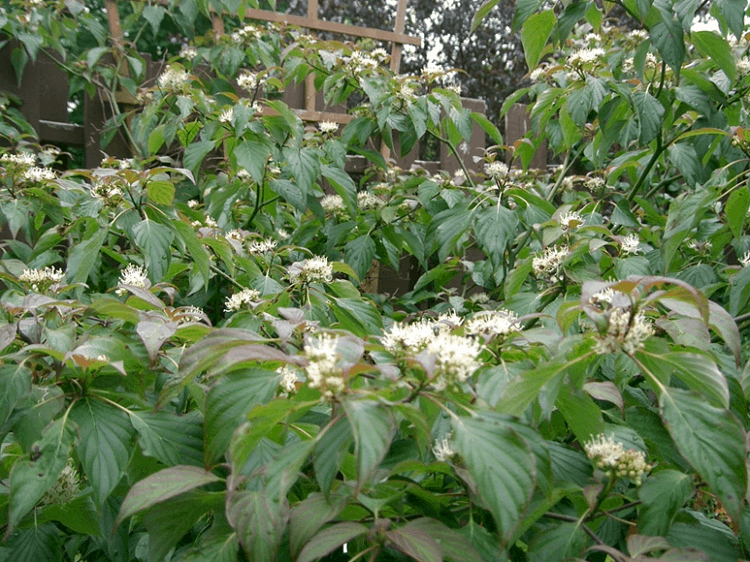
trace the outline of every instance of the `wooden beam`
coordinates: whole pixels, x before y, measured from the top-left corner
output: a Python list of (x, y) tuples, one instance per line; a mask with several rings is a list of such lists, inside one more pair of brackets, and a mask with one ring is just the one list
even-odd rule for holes
[[(329, 121), (340, 124), (347, 124), (354, 119), (354, 116), (348, 114), (316, 111), (312, 111), (305, 109), (291, 109), (302, 121), (311, 122)], [(261, 111), (261, 115), (278, 115), (278, 113), (269, 107), (263, 107)]]
[[(394, 31), (396, 34), (403, 34), (405, 28), (406, 6), (408, 0), (399, 0)], [(393, 73), (398, 74), (400, 70), (400, 66), (402, 49), (402, 43), (398, 42), (393, 42), (391, 52), (390, 68)]]
[(124, 47), (124, 40), (117, 3), (115, 0), (105, 0), (105, 4), (110, 32), (116, 47), (120, 50)]
[(244, 18), (280, 23), (285, 23), (316, 30), (338, 33), (360, 37), (364, 37), (384, 41), (421, 46), (422, 40), (418, 37), (411, 36), (401, 33), (361, 27), (321, 20), (311, 21), (304, 17), (256, 9), (246, 9)]

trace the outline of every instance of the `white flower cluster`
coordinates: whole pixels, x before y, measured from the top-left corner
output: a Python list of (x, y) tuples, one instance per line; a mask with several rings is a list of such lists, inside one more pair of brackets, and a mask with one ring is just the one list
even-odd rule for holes
[(436, 334), (450, 328), (445, 324), (440, 324), (428, 319), (421, 319), (418, 321), (410, 324), (395, 322), (380, 340), (383, 345), (391, 354), (400, 355), (405, 354), (414, 355), (423, 350)]
[(640, 240), (637, 234), (630, 234), (621, 239), (621, 245), (620, 243), (621, 251), (625, 254), (635, 254), (639, 253)]
[(226, 232), (224, 236), (227, 241), (231, 241), (236, 242), (241, 244), (245, 237), (239, 229), (233, 229)]
[(377, 209), (381, 208), (385, 205), (385, 201), (379, 197), (375, 195), (368, 192), (358, 192), (357, 195), (357, 208), (364, 210)]
[(590, 300), (592, 303), (597, 304), (606, 303), (611, 305), (616, 292), (610, 287), (602, 290), (593, 295)]
[(495, 162), (485, 163), (484, 168), (485, 174), (490, 178), (494, 180), (501, 180), (507, 178), (509, 171), (508, 165), (498, 161), (493, 161)]
[(590, 64), (596, 63), (606, 56), (606, 51), (601, 48), (586, 48), (573, 52), (568, 58), (568, 65), (575, 67), (579, 67)]
[(566, 212), (558, 218), (558, 223), (561, 229), (564, 231), (574, 230), (584, 225), (586, 221), (583, 219), (582, 215), (577, 212)]
[(180, 51), (179, 56), (186, 59), (191, 60), (195, 59), (199, 55), (196, 49), (187, 45), (183, 45)]
[(553, 283), (557, 281), (560, 267), (567, 256), (569, 252), (567, 246), (563, 245), (558, 247), (550, 247), (545, 250), (543, 254), (533, 258), (532, 263), (533, 272), (537, 278), (546, 279)]
[(174, 317), (178, 323), (199, 322), (205, 319), (205, 314), (204, 309), (191, 305), (189, 306), (183, 307), (177, 310)]
[(162, 89), (170, 91), (179, 91), (186, 85), (189, 79), (189, 73), (182, 68), (175, 66), (169, 66), (158, 78), (157, 83)]
[(80, 490), (80, 477), (78, 471), (70, 460), (63, 469), (55, 482), (45, 493), (40, 500), (40, 505), (63, 505), (69, 503), (76, 498)]
[(628, 309), (620, 307), (613, 307), (609, 313), (606, 334), (599, 335), (595, 350), (599, 354), (615, 353), (621, 348), (626, 354), (631, 354), (643, 347), (645, 340), (655, 333), (652, 325), (641, 311), (634, 316)]
[(34, 154), (27, 152), (16, 154), (9, 154), (7, 153), (0, 156), (0, 162), (7, 164), (12, 164), (16, 166), (23, 167), (29, 167), (34, 165), (36, 161)]
[(57, 177), (54, 171), (48, 168), (40, 167), (30, 167), (24, 171), (22, 178), (26, 181), (30, 182), (37, 183), (44, 181), (53, 180)]
[(91, 195), (97, 199), (104, 201), (105, 203), (117, 201), (118, 199), (122, 197), (123, 193), (121, 189), (115, 185), (110, 185), (98, 179), (96, 179), (91, 187)]
[(64, 277), (64, 273), (62, 269), (56, 269), (53, 267), (46, 267), (43, 269), (25, 269), (18, 278), (19, 281), (29, 284), (34, 291), (38, 291), (51, 285), (60, 283)]
[(447, 462), (453, 458), (457, 453), (451, 448), (450, 441), (451, 435), (449, 432), (443, 439), (435, 441), (432, 451), (437, 461), (442, 462)]
[(219, 122), (224, 123), (231, 123), (234, 117), (234, 112), (232, 106), (222, 111), (219, 116)]
[(385, 61), (389, 56), (388, 52), (382, 48), (377, 48), (370, 52), (370, 56), (380, 62)]
[(583, 446), (589, 459), (596, 462), (596, 467), (614, 477), (627, 477), (637, 486), (641, 485), (643, 475), (652, 469), (651, 465), (647, 464), (643, 452), (633, 449), (625, 450), (622, 443), (614, 441), (614, 435), (607, 437), (603, 434), (599, 434)]
[(277, 242), (274, 240), (269, 238), (269, 239), (259, 241), (255, 240), (250, 242), (248, 249), (249, 254), (254, 255), (260, 255), (265, 254), (271, 252), (276, 248)]
[[(121, 273), (119, 279), (119, 285), (127, 285), (143, 289), (147, 288), (148, 282), (147, 272), (143, 267), (132, 264), (129, 264)], [(123, 289), (119, 289), (115, 292), (119, 295), (123, 295), (127, 292)]]
[(226, 299), (225, 304), (225, 312), (229, 312), (238, 311), (256, 302), (260, 299), (260, 295), (259, 291), (252, 289), (246, 288), (236, 293), (235, 293)]
[(629, 32), (628, 34), (628, 38), (635, 42), (640, 42), (645, 41), (648, 37), (648, 32), (643, 29), (637, 29)]
[(594, 176), (586, 179), (584, 183), (584, 187), (594, 194), (599, 194), (605, 189), (606, 185), (606, 181), (600, 177)]
[(513, 312), (503, 309), (495, 311), (487, 311), (479, 313), (465, 323), (465, 332), (468, 334), (482, 336), (487, 339), (497, 336), (504, 336), (514, 332), (520, 331), (520, 325), (518, 321), (518, 316)]
[(278, 368), (276, 372), (282, 375), (281, 379), (279, 383), (280, 395), (282, 397), (287, 397), (297, 391), (297, 384), (299, 379), (295, 370), (287, 365), (281, 366), (283, 367)]
[(332, 195), (327, 195), (322, 198), (320, 202), (321, 206), (325, 212), (339, 218), (344, 218), (348, 216), (348, 212), (344, 203), (343, 199), (340, 195), (334, 194)]
[(200, 202), (199, 201), (195, 199), (192, 199), (187, 202), (187, 206), (191, 209), (196, 209), (200, 204)]
[(479, 304), (485, 304), (489, 302), (490, 298), (488, 294), (484, 292), (480, 292), (472, 295), (470, 297), (471, 302)]
[(345, 388), (345, 383), (340, 365), (339, 365), (341, 357), (337, 350), (339, 341), (338, 337), (323, 333), (314, 338), (310, 338), (304, 346), (303, 351), (309, 362), (305, 369), (310, 387), (319, 389), (324, 396), (329, 398), (341, 393)]
[(740, 59), (736, 60), (736, 69), (739, 74), (744, 76), (750, 74), (750, 57), (743, 57)]
[(329, 121), (323, 121), (318, 124), (320, 131), (324, 134), (331, 134), (337, 132), (339, 128), (339, 124)]
[(263, 28), (256, 25), (249, 24), (238, 30), (232, 33), (231, 38), (236, 43), (240, 43), (244, 42), (247, 38), (257, 39), (261, 39), (263, 32)]
[(353, 51), (348, 61), (347, 66), (352, 73), (357, 74), (365, 70), (378, 68), (378, 61), (365, 52), (359, 51)]
[(258, 80), (256, 75), (249, 71), (244, 71), (238, 76), (237, 81), (239, 87), (243, 89), (252, 94), (256, 88), (258, 84)]
[[(653, 53), (647, 53), (645, 60), (645, 68), (650, 69), (656, 69), (660, 65), (659, 61)], [(634, 69), (634, 60), (631, 56), (623, 60), (622, 68), (623, 72), (632, 72)]]
[(746, 267), (750, 266), (750, 250), (748, 250), (739, 260), (740, 264), (744, 267)]
[(473, 339), (444, 332), (440, 332), (427, 343), (425, 351), (435, 355), (437, 369), (433, 384), (436, 390), (443, 390), (454, 383), (466, 381), (481, 365), (477, 358), (481, 351), (481, 344)]
[(333, 265), (329, 263), (326, 257), (322, 256), (316, 256), (309, 259), (294, 263), (289, 267), (288, 272), (289, 281), (293, 284), (300, 283), (305, 284), (313, 282), (331, 282), (333, 273)]

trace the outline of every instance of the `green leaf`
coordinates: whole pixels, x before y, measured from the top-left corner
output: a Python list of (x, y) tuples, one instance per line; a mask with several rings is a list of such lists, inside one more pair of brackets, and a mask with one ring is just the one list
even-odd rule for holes
[(164, 7), (156, 5), (150, 5), (143, 8), (143, 16), (149, 23), (151, 25), (152, 31), (155, 36), (158, 34), (160, 26), (166, 12)]
[(605, 428), (601, 410), (588, 394), (569, 385), (564, 385), (559, 392), (555, 404), (579, 442), (584, 443), (589, 441), (594, 436), (604, 433)]
[(654, 46), (658, 49), (664, 60), (673, 70), (678, 76), (685, 56), (685, 49), (683, 35), (683, 30), (679, 23), (675, 21), (663, 21), (655, 24), (650, 30), (651, 39)]
[(140, 321), (136, 327), (136, 332), (146, 349), (149, 356), (149, 360), (153, 363), (156, 361), (159, 351), (166, 341), (170, 339), (176, 332), (178, 324), (177, 322), (166, 322), (162, 318), (157, 321)]
[(130, 516), (164, 501), (204, 485), (220, 481), (219, 477), (198, 467), (190, 466), (174, 466), (155, 473), (135, 483), (130, 489), (123, 502), (115, 524), (117, 527), (125, 519)]
[(593, 107), (593, 99), (590, 91), (587, 87), (583, 87), (570, 92), (565, 101), (566, 108), (573, 123), (579, 127), (583, 127), (587, 120), (589, 113)]
[(646, 535), (657, 536), (662, 536), (667, 534), (678, 512), (687, 501), (693, 496), (693, 484), (691, 476), (674, 470), (667, 469), (651, 475), (645, 480), (638, 493), (643, 506), (639, 513), (639, 532)]
[(37, 523), (42, 524), (48, 521), (57, 521), (61, 523), (69, 529), (79, 534), (86, 535), (97, 536), (101, 534), (99, 519), (99, 513), (91, 495), (79, 496), (66, 504), (55, 504), (46, 506), (37, 515)]
[(420, 562), (442, 562), (442, 557), (440, 549), (437, 543), (430, 536), (419, 529), (411, 528), (408, 524), (403, 527), (385, 532), (385, 534), (391, 546), (405, 554), (411, 558)]
[(235, 493), (230, 497), (227, 507), (227, 516), (231, 525), (235, 530), (246, 553), (248, 560), (255, 562), (274, 562), (289, 516), (289, 509), (285, 502), (272, 501), (264, 492), (245, 491)]
[(267, 160), (271, 153), (271, 147), (268, 142), (252, 141), (247, 140), (241, 143), (236, 147), (233, 154), (237, 161), (237, 165), (246, 170), (257, 184), (261, 184), (263, 181)]
[(544, 2), (544, 0), (516, 0), (515, 9), (512, 25), (512, 29), (514, 32), (521, 28), (532, 14), (534, 14)]
[(79, 425), (80, 439), (76, 449), (88, 480), (92, 487), (97, 506), (100, 507), (118, 483), (129, 460), (132, 447), (132, 440), (135, 434), (126, 414), (120, 410), (94, 399), (84, 399), (76, 403), (69, 417)]
[(143, 520), (143, 524), (149, 535), (149, 546), (150, 560), (163, 560), (172, 548), (176, 546), (179, 541), (205, 514), (216, 511), (221, 512), (224, 506), (225, 494), (215, 492), (211, 493), (198, 490), (193, 490), (157, 504), (147, 512)]
[(563, 522), (558, 525), (552, 526), (536, 534), (531, 541), (528, 551), (529, 559), (547, 562), (558, 562), (569, 559), (578, 559), (586, 545), (586, 536), (581, 526), (574, 522)]
[(171, 223), (178, 237), (182, 242), (189, 253), (189, 257), (196, 265), (203, 279), (204, 287), (208, 288), (210, 281), (210, 264), (209, 255), (199, 238), (196, 236), (194, 228), (190, 225), (180, 220), (174, 219)]
[(333, 496), (329, 499), (317, 492), (313, 492), (304, 500), (294, 505), (291, 510), (289, 537), (291, 553), (294, 557), (299, 554), (304, 544), (314, 537), (323, 525), (338, 516), (346, 504), (346, 496)]
[(74, 424), (70, 423), (67, 417), (61, 417), (50, 424), (44, 431), (41, 439), (32, 449), (34, 460), (23, 457), (16, 461), (10, 473), (9, 528), (13, 529), (26, 514), (36, 505), (46, 492), (56, 481), (67, 462), (70, 448), (75, 438), (75, 429)]
[(376, 247), (375, 243), (369, 235), (365, 234), (355, 239), (348, 242), (345, 247), (345, 260), (353, 269), (360, 279), (364, 279), (372, 264), (376, 251)]
[(693, 31), (691, 35), (693, 43), (699, 50), (704, 55), (711, 58), (716, 65), (723, 71), (730, 81), (734, 80), (736, 71), (734, 55), (727, 41), (714, 31)]
[(484, 131), (489, 136), (493, 143), (498, 144), (503, 144), (503, 141), (501, 133), (495, 125), (481, 113), (471, 112), (471, 117)]
[(449, 255), (454, 251), (456, 244), (460, 237), (464, 235), (469, 228), (471, 220), (471, 215), (464, 204), (457, 204), (453, 208), (442, 211), (433, 217), (428, 228), (427, 239), (436, 238), (438, 246), (438, 256), (440, 261), (444, 263)]
[(230, 443), (235, 429), (243, 422), (246, 415), (255, 405), (266, 403), (272, 399), (279, 384), (280, 375), (274, 371), (257, 368), (250, 368), (224, 377), (210, 390), (206, 399), (205, 426), (205, 464), (210, 466), (223, 455)]
[(197, 466), (203, 466), (203, 434), (202, 423), (196, 411), (185, 415), (178, 415), (167, 412), (137, 412), (131, 411), (130, 420), (139, 435), (139, 442), (144, 455), (156, 458), (161, 462), (170, 466), (189, 464)]
[(320, 173), (320, 165), (317, 153), (313, 148), (303, 148), (285, 147), (283, 153), (289, 165), (293, 175), (298, 185), (305, 197), (310, 193)]
[(69, 284), (82, 283), (86, 281), (93, 266), (98, 256), (102, 245), (107, 236), (108, 232), (108, 228), (100, 228), (91, 235), (91, 237), (81, 242), (70, 251), (67, 264), (66, 277)]
[(536, 68), (542, 53), (553, 30), (556, 24), (557, 19), (553, 10), (546, 10), (535, 14), (528, 18), (521, 31), (521, 38), (528, 67), (530, 69)]
[(341, 417), (319, 437), (315, 447), (313, 464), (317, 481), (323, 493), (328, 497), (333, 482), (346, 455), (353, 438), (351, 426), (347, 419)]
[(674, 374), (690, 389), (695, 391), (704, 396), (715, 406), (728, 409), (729, 403), (729, 392), (726, 379), (710, 355), (691, 352), (651, 353), (647, 348), (638, 352), (639, 357), (649, 357), (649, 365), (652, 370), (657, 370), (663, 375)]
[(481, 22), (500, 1), (501, 0), (486, 0), (480, 7), (475, 14), (473, 18), (470, 30), (470, 34), (474, 32)]
[(496, 407), (496, 411), (520, 416), (536, 398), (544, 385), (557, 378), (563, 376), (566, 370), (572, 367), (584, 368), (577, 363), (591, 360), (591, 356), (582, 356), (569, 361), (558, 359), (524, 372), (509, 382), (502, 397)]
[(147, 193), (150, 200), (157, 204), (168, 206), (173, 203), (176, 189), (174, 183), (168, 180), (153, 180), (148, 182), (147, 187)]
[(183, 166), (196, 175), (205, 157), (214, 149), (215, 145), (214, 141), (200, 141), (193, 143), (186, 148), (183, 158)]
[(42, 525), (35, 525), (27, 529), (17, 531), (9, 537), (7, 544), (2, 548), (3, 560), (18, 562), (60, 562), (65, 551), (61, 541), (61, 534), (53, 522)]
[(481, 248), (490, 258), (495, 267), (502, 266), (508, 242), (515, 233), (518, 221), (514, 212), (502, 206), (494, 206), (486, 209), (477, 215), (474, 227), (476, 239)]
[(715, 3), (719, 13), (723, 18), (726, 24), (735, 36), (739, 39), (744, 31), (744, 21), (745, 11), (747, 7), (747, 0), (716, 0)]
[(355, 442), (355, 455), (357, 460), (358, 478), (358, 488), (363, 487), (377, 468), (387, 452), (393, 437), (394, 427), (394, 421), (391, 413), (382, 404), (367, 400), (352, 400), (348, 399), (341, 402), (351, 427)]
[(725, 211), (729, 227), (736, 239), (740, 239), (742, 235), (743, 229), (750, 204), (750, 192), (746, 186), (741, 186), (732, 192), (725, 206)]
[(709, 404), (697, 393), (672, 388), (663, 390), (660, 399), (662, 416), (679, 451), (709, 485), (712, 491), (719, 497), (730, 516), (735, 520), (739, 520), (742, 503), (748, 488), (748, 476), (745, 463), (747, 457), (746, 435), (742, 425), (733, 414), (724, 409), (717, 408)]
[(335, 167), (327, 165), (321, 165), (321, 174), (329, 181), (331, 185), (338, 195), (340, 195), (352, 216), (356, 215), (356, 186), (351, 178), (345, 171)]
[(146, 218), (133, 227), (134, 241), (144, 256), (148, 272), (149, 279), (154, 283), (162, 282), (169, 267), (171, 256), (171, 244), (174, 238), (174, 232), (168, 227)]
[(662, 121), (665, 111), (661, 103), (655, 98), (647, 92), (637, 92), (633, 94), (633, 101), (638, 117), (640, 128), (639, 141), (644, 144), (648, 144), (657, 137), (661, 130)]
[(402, 532), (407, 529), (411, 532), (419, 532), (432, 538), (439, 547), (441, 553), (443, 558), (452, 562), (475, 562), (480, 560), (481, 556), (472, 545), (472, 544), (457, 532), (439, 521), (428, 517), (423, 517), (411, 521), (401, 528)]
[(493, 515), (498, 528), (501, 544), (505, 544), (512, 537), (515, 530), (521, 523), (522, 516), (531, 499), (536, 481), (536, 472), (534, 458), (529, 446), (523, 438), (506, 424), (504, 418), (490, 414), (469, 418), (453, 418), (454, 442), (478, 488), (479, 493)]
[(729, 313), (736, 318), (746, 306), (750, 297), (750, 267), (745, 267), (730, 278), (729, 309)]
[(314, 538), (304, 546), (296, 562), (313, 562), (329, 554), (344, 544), (352, 540), (369, 532), (368, 528), (356, 522), (343, 522), (332, 526), (316, 534)]

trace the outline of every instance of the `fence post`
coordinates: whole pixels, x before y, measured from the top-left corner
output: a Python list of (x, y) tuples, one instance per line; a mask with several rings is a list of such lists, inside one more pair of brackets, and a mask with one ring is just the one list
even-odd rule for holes
[[(506, 145), (513, 146), (515, 142), (526, 137), (527, 133), (531, 127), (531, 121), (525, 104), (514, 104), (507, 113), (505, 117), (505, 137)], [(546, 139), (536, 150), (531, 160), (529, 169), (546, 169), (548, 160)], [(521, 167), (521, 162), (517, 159), (513, 159), (513, 167)], [(507, 159), (510, 160), (510, 154)]]
[[(486, 134), (482, 128), (475, 122), (473, 124), (471, 137), (469, 141), (464, 141), (456, 147), (468, 171), (479, 172), (482, 170), (483, 166), (481, 159), (475, 162), (474, 157), (481, 158), (484, 154), (486, 143)], [(461, 169), (459, 162), (445, 143), (440, 143), (440, 169), (454, 175), (457, 170)], [(486, 103), (482, 99), (461, 98), (463, 107), (475, 113), (486, 115)]]

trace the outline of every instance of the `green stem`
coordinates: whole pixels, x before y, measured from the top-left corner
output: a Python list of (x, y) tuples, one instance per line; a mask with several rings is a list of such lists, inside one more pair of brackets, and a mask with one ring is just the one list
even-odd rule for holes
[(439, 141), (447, 145), (450, 150), (457, 160), (462, 169), (466, 179), (469, 183), (470, 187), (474, 188), (475, 185), (462, 159), (458, 153), (457, 150), (450, 141), (449, 139), (442, 137), (433, 131), (427, 129), (427, 133)]
[(661, 136), (658, 136), (656, 149), (640, 176), (628, 194), (626, 200), (630, 203), (632, 203), (648, 175), (665, 149)]

